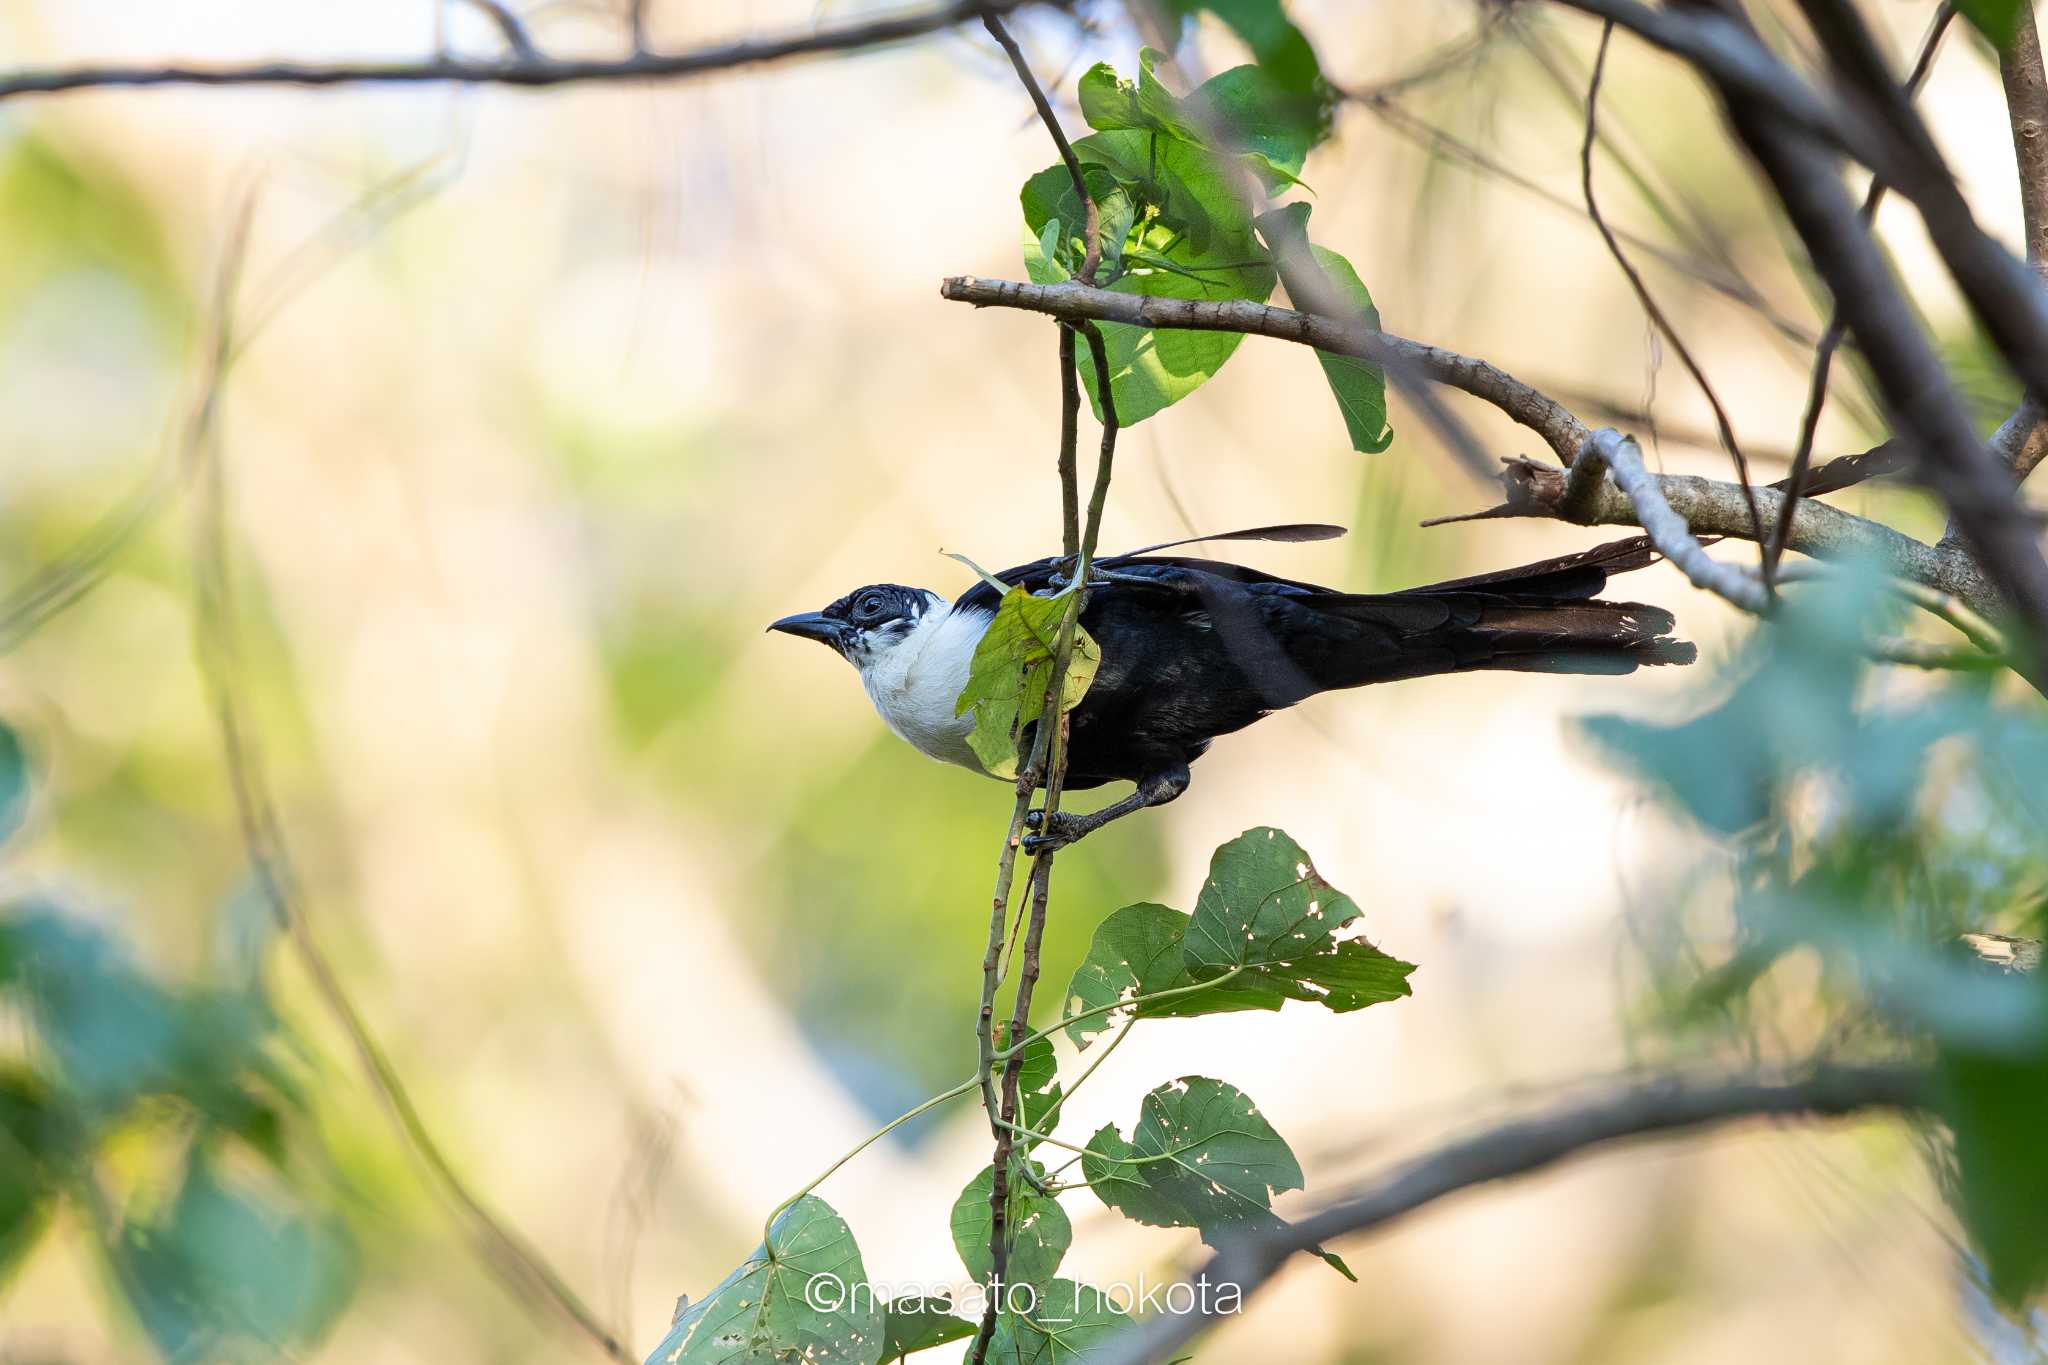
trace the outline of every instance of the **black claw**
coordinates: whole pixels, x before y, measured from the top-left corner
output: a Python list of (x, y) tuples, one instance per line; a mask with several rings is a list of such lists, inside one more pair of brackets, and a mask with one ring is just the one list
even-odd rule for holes
[(1040, 829), (1043, 823), (1044, 813), (1043, 809), (1032, 809), (1027, 811), (1024, 818), (1024, 824), (1026, 828), (1034, 831)]

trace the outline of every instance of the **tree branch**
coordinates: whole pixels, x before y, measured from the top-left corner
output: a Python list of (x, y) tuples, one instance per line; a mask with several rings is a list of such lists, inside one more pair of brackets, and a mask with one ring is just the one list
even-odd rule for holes
[(1491, 403), (1517, 422), (1541, 435), (1566, 465), (1573, 461), (1590, 430), (1558, 402), (1487, 362), (1351, 322), (1246, 300), (1210, 301), (1141, 296), (1094, 289), (1072, 282), (1048, 285), (960, 276), (943, 281), (941, 297), (982, 307), (995, 306), (1044, 313), (1071, 323), (1098, 321), (1154, 328), (1235, 332), (1290, 341), (1331, 352), (1402, 366)]
[(2038, 273), (2048, 270), (2048, 77), (2031, 0), (2023, 0), (2012, 44), (2000, 54), (1999, 69), (2007, 105), (2017, 164), (2028, 259)]
[[(1695, 585), (1753, 613), (1762, 614), (1771, 606), (1769, 587), (1712, 558), (1667, 501), (1657, 479), (1646, 470), (1635, 442), (1610, 427), (1592, 434), (1566, 478), (1558, 512), (1567, 519), (1590, 525), (1593, 507), (1611, 490), (1626, 500), (1635, 519), (1663, 555)], [(1764, 532), (1753, 489), (1747, 483), (1739, 486), (1753, 535), (1760, 540)]]
[(329, 87), (362, 84), (462, 83), (535, 88), (614, 80), (678, 79), (814, 55), (847, 52), (915, 38), (1036, 3), (1060, 3), (1056, 0), (952, 0), (946, 4), (803, 34), (736, 42), (674, 54), (639, 51), (618, 59), (549, 59), (522, 52), (510, 60), (480, 60), (443, 56), (427, 60), (327, 64), (279, 61), (234, 66), (146, 65), (104, 65), (21, 71), (0, 77), (0, 99), (110, 87), (223, 86)]
[(1100, 1365), (1136, 1365), (1173, 1358), (1219, 1311), (1229, 1311), (1271, 1280), (1293, 1254), (1345, 1236), (1381, 1228), (1459, 1191), (1536, 1172), (1590, 1150), (1621, 1141), (1676, 1134), (1747, 1119), (1838, 1118), (1885, 1110), (1917, 1110), (1927, 1103), (1930, 1082), (1922, 1070), (1904, 1067), (1824, 1068), (1795, 1081), (1776, 1083), (1733, 1077), (1689, 1084), (1669, 1079), (1627, 1089), (1609, 1097), (1510, 1122), (1427, 1153), (1318, 1212), (1264, 1236), (1244, 1238), (1221, 1249), (1193, 1279), (1209, 1292), (1196, 1294), (1192, 1311), (1154, 1316), (1108, 1346)]

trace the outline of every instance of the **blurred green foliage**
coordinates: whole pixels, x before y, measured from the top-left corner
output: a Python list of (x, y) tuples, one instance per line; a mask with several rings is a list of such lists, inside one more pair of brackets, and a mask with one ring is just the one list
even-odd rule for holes
[[(336, 1213), (314, 1194), (318, 1157), (307, 1153), (309, 1123), (291, 1043), (264, 996), (260, 950), (242, 956), (239, 975), (223, 983), (172, 986), (144, 971), (108, 930), (49, 900), (18, 900), (0, 910), (0, 1012), (19, 1020), (15, 1046), (0, 1056), (0, 1276), (19, 1265), (57, 1205), (67, 1202), (93, 1228), (109, 1282), (159, 1353), (170, 1361), (265, 1360), (316, 1341), (349, 1299), (357, 1272), (352, 1242)], [(0, 790), (18, 815), (24, 783), (19, 739), (6, 729), (0, 735)]]
[[(1825, 1057), (1848, 1052), (1930, 1058), (1939, 1082), (1937, 1107), (1953, 1137), (1952, 1191), (1996, 1297), (2017, 1307), (2048, 1289), (2048, 1183), (2038, 1156), (2048, 1123), (2048, 977), (1981, 962), (1960, 936), (1985, 932), (2042, 933), (2048, 860), (2048, 729), (2035, 698), (2004, 705), (1984, 678), (1922, 680), (1901, 699), (1870, 695), (1899, 676), (1872, 670), (1864, 646), (1895, 627), (1899, 609), (1875, 571), (1847, 574), (1789, 602), (1777, 621), (1758, 630), (1714, 705), (1679, 725), (1603, 716), (1586, 722), (1587, 733), (1619, 762), (1651, 780), (1669, 804), (1727, 843), (1733, 870), (1722, 864), (1702, 884), (1734, 888), (1726, 921), (1674, 919), (1666, 967), (1680, 978), (1678, 1022), (1730, 1031), (1753, 1050), (1770, 1048), (1774, 1015), (1795, 1011)], [(1773, 967), (1803, 953), (1818, 957), (1824, 972), (1814, 997), (1788, 1004), (1771, 990)]]

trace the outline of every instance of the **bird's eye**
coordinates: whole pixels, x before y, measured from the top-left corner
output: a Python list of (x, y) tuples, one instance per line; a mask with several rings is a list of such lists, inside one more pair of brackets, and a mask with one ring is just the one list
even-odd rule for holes
[(856, 605), (856, 611), (859, 616), (868, 619), (873, 619), (881, 616), (885, 609), (885, 603), (880, 594), (867, 594)]

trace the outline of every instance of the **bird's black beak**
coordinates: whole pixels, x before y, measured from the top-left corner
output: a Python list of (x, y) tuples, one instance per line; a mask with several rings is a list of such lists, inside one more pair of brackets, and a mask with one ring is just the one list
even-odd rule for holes
[(772, 632), (781, 632), (826, 644), (839, 650), (843, 627), (841, 623), (820, 613), (812, 612), (793, 615), (774, 621), (767, 629)]

